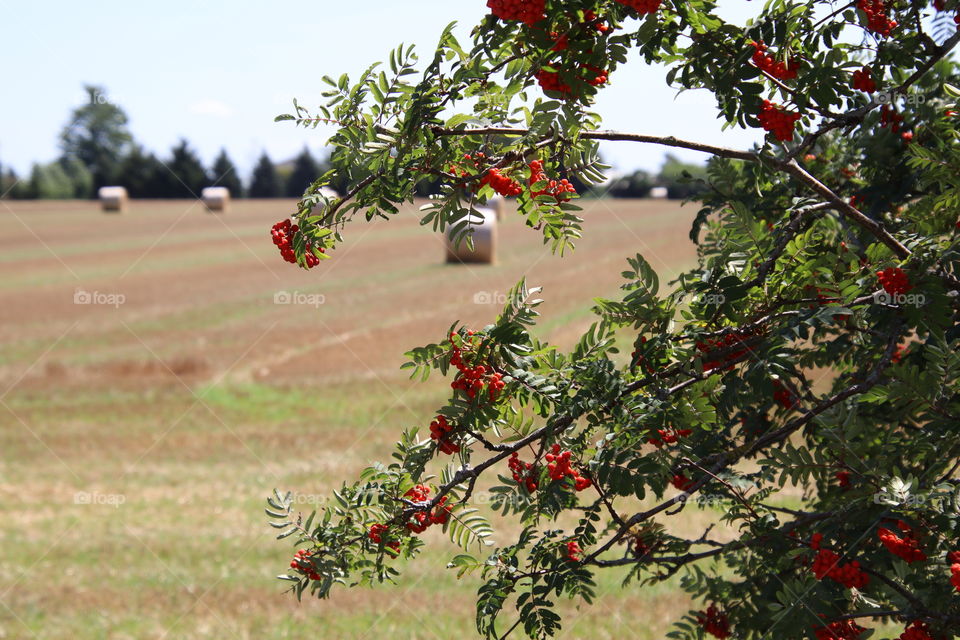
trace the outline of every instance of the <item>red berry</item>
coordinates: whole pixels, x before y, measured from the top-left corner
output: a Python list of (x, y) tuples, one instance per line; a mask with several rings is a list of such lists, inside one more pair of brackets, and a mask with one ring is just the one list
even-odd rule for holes
[(690, 479), (686, 477), (682, 472), (673, 476), (671, 480), (671, 484), (676, 488), (681, 491), (687, 492), (693, 485), (695, 483)]
[(842, 488), (848, 488), (850, 485), (850, 473), (846, 471), (837, 471), (835, 474), (835, 478), (837, 479), (839, 487)]

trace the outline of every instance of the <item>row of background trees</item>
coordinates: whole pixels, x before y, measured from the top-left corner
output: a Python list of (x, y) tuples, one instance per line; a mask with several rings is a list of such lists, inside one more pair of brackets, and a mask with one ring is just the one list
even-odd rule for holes
[[(127, 115), (121, 107), (103, 98), (107, 94), (103, 88), (91, 85), (84, 88), (89, 97), (85, 104), (73, 110), (69, 124), (60, 133), (61, 156), (48, 164), (34, 164), (29, 177), (22, 179), (10, 168), (5, 169), (0, 163), (0, 197), (15, 199), (51, 199), (92, 198), (103, 185), (123, 185), (133, 198), (194, 198), (208, 185), (226, 186), (234, 196), (258, 198), (299, 197), (315, 178), (330, 167), (327, 158), (315, 159), (307, 147), (290, 162), (275, 164), (266, 153), (262, 153), (248, 181), (244, 182), (224, 148), (207, 169), (185, 138), (171, 149), (170, 156), (162, 160), (136, 142), (129, 130)], [(686, 198), (702, 191), (705, 167), (683, 162), (668, 154), (658, 175), (641, 170), (592, 188), (584, 184), (576, 184), (579, 194), (596, 197), (647, 197), (654, 186), (666, 187), (668, 198)], [(417, 186), (417, 195), (425, 196), (438, 192), (439, 183), (424, 181)]]

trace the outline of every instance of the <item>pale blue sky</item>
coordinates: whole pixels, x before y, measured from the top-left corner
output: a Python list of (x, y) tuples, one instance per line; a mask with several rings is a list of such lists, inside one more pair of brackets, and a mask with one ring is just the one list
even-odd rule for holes
[[(288, 111), (292, 96), (309, 105), (320, 103), (321, 75), (355, 74), (371, 62), (384, 59), (389, 49), (401, 42), (416, 44), (425, 59), (445, 23), (459, 21), (462, 38), (487, 11), (484, 0), (332, 1), (285, 3), (169, 0), (159, 3), (104, 0), (79, 1), (0, 0), (0, 53), (5, 89), (0, 106), (0, 162), (25, 175), (33, 161), (50, 161), (58, 155), (57, 137), (72, 107), (83, 101), (82, 84), (93, 83), (107, 87), (107, 98), (126, 109), (135, 138), (163, 158), (180, 137), (187, 137), (208, 165), (221, 147), (226, 147), (245, 177), (263, 148), (277, 161), (291, 158), (305, 144), (318, 151), (326, 140), (322, 130), (308, 131), (272, 121), (276, 114)], [(721, 133), (712, 97), (706, 91), (675, 96), (663, 83), (664, 71), (636, 61), (614, 73), (597, 106), (609, 128), (652, 134), (672, 134), (712, 143), (743, 147), (760, 138), (756, 131), (730, 130)], [(603, 153), (619, 170), (656, 169), (662, 161), (664, 149), (629, 143), (609, 143)], [(730, 18), (742, 21), (746, 11), (760, 9), (759, 3), (728, 0)], [(679, 154), (690, 159), (703, 159), (699, 153)]]

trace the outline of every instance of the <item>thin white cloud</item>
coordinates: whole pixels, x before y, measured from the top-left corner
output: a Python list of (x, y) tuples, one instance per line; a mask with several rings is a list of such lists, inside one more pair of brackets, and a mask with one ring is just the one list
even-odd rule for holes
[(216, 99), (207, 98), (190, 105), (189, 111), (194, 114), (222, 118), (226, 118), (231, 117), (234, 113), (232, 109), (226, 104)]

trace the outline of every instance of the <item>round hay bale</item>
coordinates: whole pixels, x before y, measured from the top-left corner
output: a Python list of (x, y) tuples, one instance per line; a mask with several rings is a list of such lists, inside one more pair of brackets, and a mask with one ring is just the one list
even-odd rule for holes
[(227, 212), (230, 201), (230, 193), (228, 188), (213, 186), (203, 188), (201, 194), (201, 198), (207, 210), (211, 212)]
[(487, 202), (488, 207), (492, 209), (496, 212), (496, 217), (497, 221), (502, 221), (505, 215), (506, 199), (501, 196), (492, 196)]
[(320, 188), (319, 193), (328, 199), (332, 199), (339, 198), (338, 192), (333, 189), (325, 186)]
[(657, 186), (651, 188), (649, 192), (649, 197), (653, 198), (662, 199), (668, 197), (668, 191), (667, 187), (661, 186)]
[(496, 257), (497, 235), (497, 214), (495, 210), (484, 207), (475, 209), (470, 216), (474, 251), (469, 250), (465, 237), (457, 247), (453, 241), (451, 229), (447, 229), (445, 235), (446, 263), (469, 263), (494, 264)]
[(103, 212), (113, 212), (122, 213), (128, 210), (128, 206), (129, 200), (127, 190), (121, 186), (103, 186), (98, 191), (98, 197), (101, 203)]

